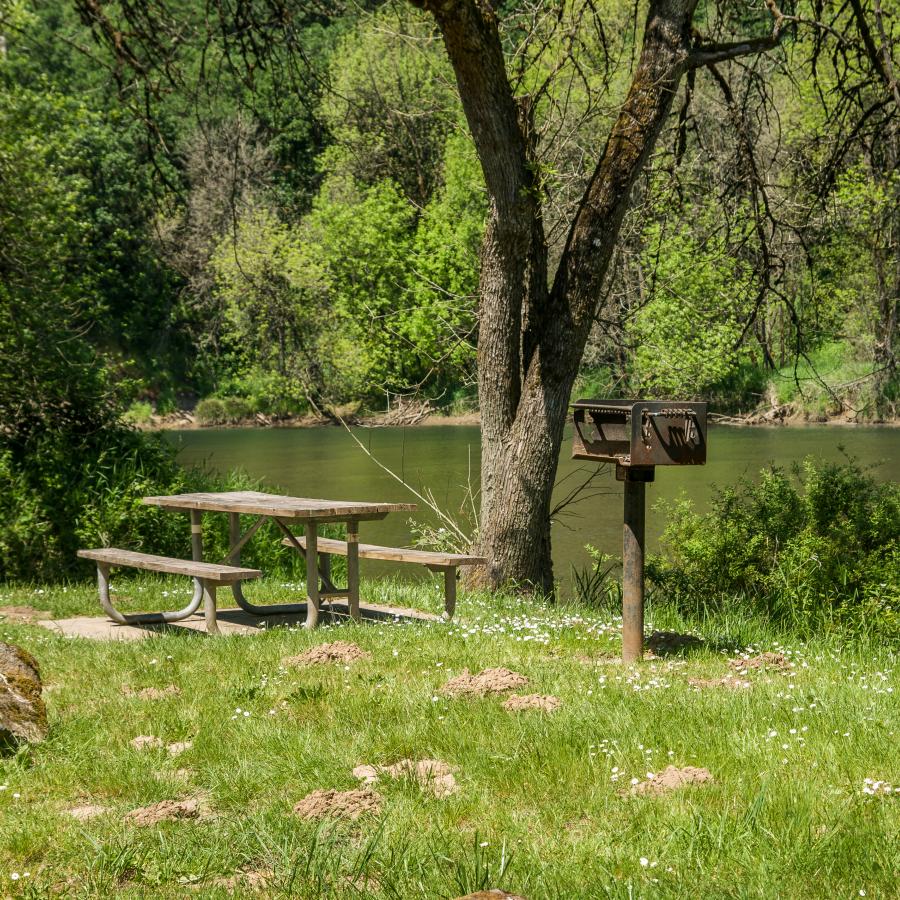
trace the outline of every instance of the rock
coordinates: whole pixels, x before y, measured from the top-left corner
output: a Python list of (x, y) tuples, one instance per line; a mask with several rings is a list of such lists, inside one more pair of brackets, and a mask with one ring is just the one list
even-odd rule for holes
[(0, 641), (0, 748), (26, 743), (38, 743), (46, 738), (48, 731), (46, 708), (42, 699), (42, 684), (37, 662), (30, 654), (16, 646)]

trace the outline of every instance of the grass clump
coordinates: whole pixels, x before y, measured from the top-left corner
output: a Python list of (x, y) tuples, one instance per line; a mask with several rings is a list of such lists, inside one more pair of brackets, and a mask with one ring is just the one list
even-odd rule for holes
[[(247, 638), (166, 633), (136, 643), (67, 640), (37, 626), (0, 621), (0, 638), (22, 645), (40, 659), (51, 725), (50, 739), (25, 754), (0, 759), (0, 882), (3, 894), (142, 897), (225, 896), (235, 877), (254, 882), (263, 897), (448, 898), (497, 887), (529, 897), (780, 897), (891, 896), (895, 886), (894, 838), (900, 825), (900, 796), (872, 792), (872, 783), (900, 785), (895, 732), (900, 706), (895, 656), (886, 648), (819, 637), (806, 642), (738, 613), (687, 621), (673, 608), (655, 611), (651, 628), (696, 631), (698, 646), (627, 669), (617, 662), (620, 621), (579, 606), (543, 607), (502, 595), (463, 594), (455, 623), (342, 625), (319, 630), (275, 628)], [(353, 820), (299, 818), (292, 809), (312, 792), (360, 790), (353, 768), (428, 759), (448, 765), (458, 789), (440, 798), (410, 777), (379, 779), (380, 809)], [(504, 710), (504, 696), (447, 698), (440, 688), (456, 675), (500, 666), (527, 676), (532, 691), (561, 699), (555, 712)], [(0, 606), (29, 604), (68, 614), (96, 612), (96, 595), (89, 585), (0, 589)], [(364, 597), (439, 610), (439, 586), (382, 581), (363, 585)], [(730, 674), (729, 656), (766, 651), (783, 655), (783, 668), (750, 670), (746, 690), (694, 686)], [(284, 668), (282, 660), (336, 639), (354, 642), (370, 655), (353, 663)], [(708, 769), (711, 779), (664, 793), (632, 790), (670, 767)], [(138, 607), (160, 606), (160, 589), (190, 591), (182, 580), (139, 578), (118, 586)], [(195, 800), (205, 813), (139, 828), (127, 814), (137, 809)], [(134, 751), (128, 743), (141, 734), (193, 745), (175, 759), (162, 750)], [(260, 603), (296, 598), (297, 586), (270, 578), (251, 587)], [(140, 690), (180, 688), (149, 701)], [(87, 820), (74, 815), (88, 806), (102, 811)]]
[(671, 603), (691, 613), (740, 605), (807, 635), (819, 630), (874, 634), (891, 642), (900, 641), (900, 486), (893, 482), (879, 483), (854, 462), (831, 464), (808, 459), (790, 472), (780, 468), (763, 469), (758, 483), (745, 480), (718, 493), (707, 514), (698, 514), (687, 499), (670, 506), (669, 519), (663, 538), (664, 555), (651, 559), (647, 574), (656, 587), (656, 602)]

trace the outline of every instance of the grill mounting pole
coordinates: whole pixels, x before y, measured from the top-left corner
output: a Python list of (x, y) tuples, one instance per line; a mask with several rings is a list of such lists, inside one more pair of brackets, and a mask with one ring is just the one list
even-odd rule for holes
[(622, 468), (618, 474), (623, 475), (624, 487), (623, 568), (623, 610), (622, 655), (623, 662), (630, 663), (640, 661), (642, 657), (644, 620), (645, 493), (646, 482), (653, 479), (653, 467)]

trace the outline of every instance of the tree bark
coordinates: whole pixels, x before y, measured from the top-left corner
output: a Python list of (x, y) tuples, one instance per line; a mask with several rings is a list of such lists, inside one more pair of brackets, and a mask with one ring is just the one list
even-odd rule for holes
[(547, 284), (547, 256), (533, 156), (527, 99), (516, 102), (508, 82), (495, 13), (487, 0), (411, 0), (435, 16), (455, 72), (465, 113), (481, 161), (489, 197), (489, 215), (482, 249), (478, 345), (479, 397), (482, 417), (481, 550), (488, 560), (484, 579), (490, 587), (508, 583), (550, 595), (553, 589), (550, 531), (551, 498), (570, 396), (633, 185), (652, 151), (667, 116), (690, 53), (690, 25), (697, 0), (651, 0), (640, 55), (630, 89), (573, 220), (553, 285)]

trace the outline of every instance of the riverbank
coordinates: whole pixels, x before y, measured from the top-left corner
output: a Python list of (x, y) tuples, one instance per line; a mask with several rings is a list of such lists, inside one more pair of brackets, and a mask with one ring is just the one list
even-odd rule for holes
[(230, 422), (214, 423), (200, 422), (192, 412), (180, 411), (160, 416), (151, 416), (147, 421), (136, 423), (142, 430), (191, 430), (201, 428), (311, 428), (340, 426), (342, 421), (348, 425), (365, 427), (432, 426), (480, 426), (480, 413), (474, 412), (452, 415), (433, 413), (409, 420), (400, 420), (390, 413), (374, 413), (361, 416), (356, 414), (344, 415), (339, 412), (334, 418), (311, 415), (280, 417), (272, 417), (259, 414)]
[[(334, 417), (312, 415), (273, 417), (259, 413), (228, 422), (202, 422), (190, 411), (180, 411), (160, 416), (154, 415), (135, 425), (144, 430), (164, 431), (173, 430), (190, 430), (202, 428), (312, 428), (338, 426), (344, 424), (361, 427), (462, 426), (480, 426), (480, 412), (474, 411), (457, 414), (443, 414), (435, 411), (398, 415), (396, 411), (363, 414), (339, 409)], [(900, 418), (866, 420), (849, 411), (829, 416), (810, 412), (784, 405), (740, 415), (732, 415), (710, 412), (710, 423), (740, 426), (767, 426), (771, 427), (825, 425), (850, 427), (857, 426), (900, 426)]]

